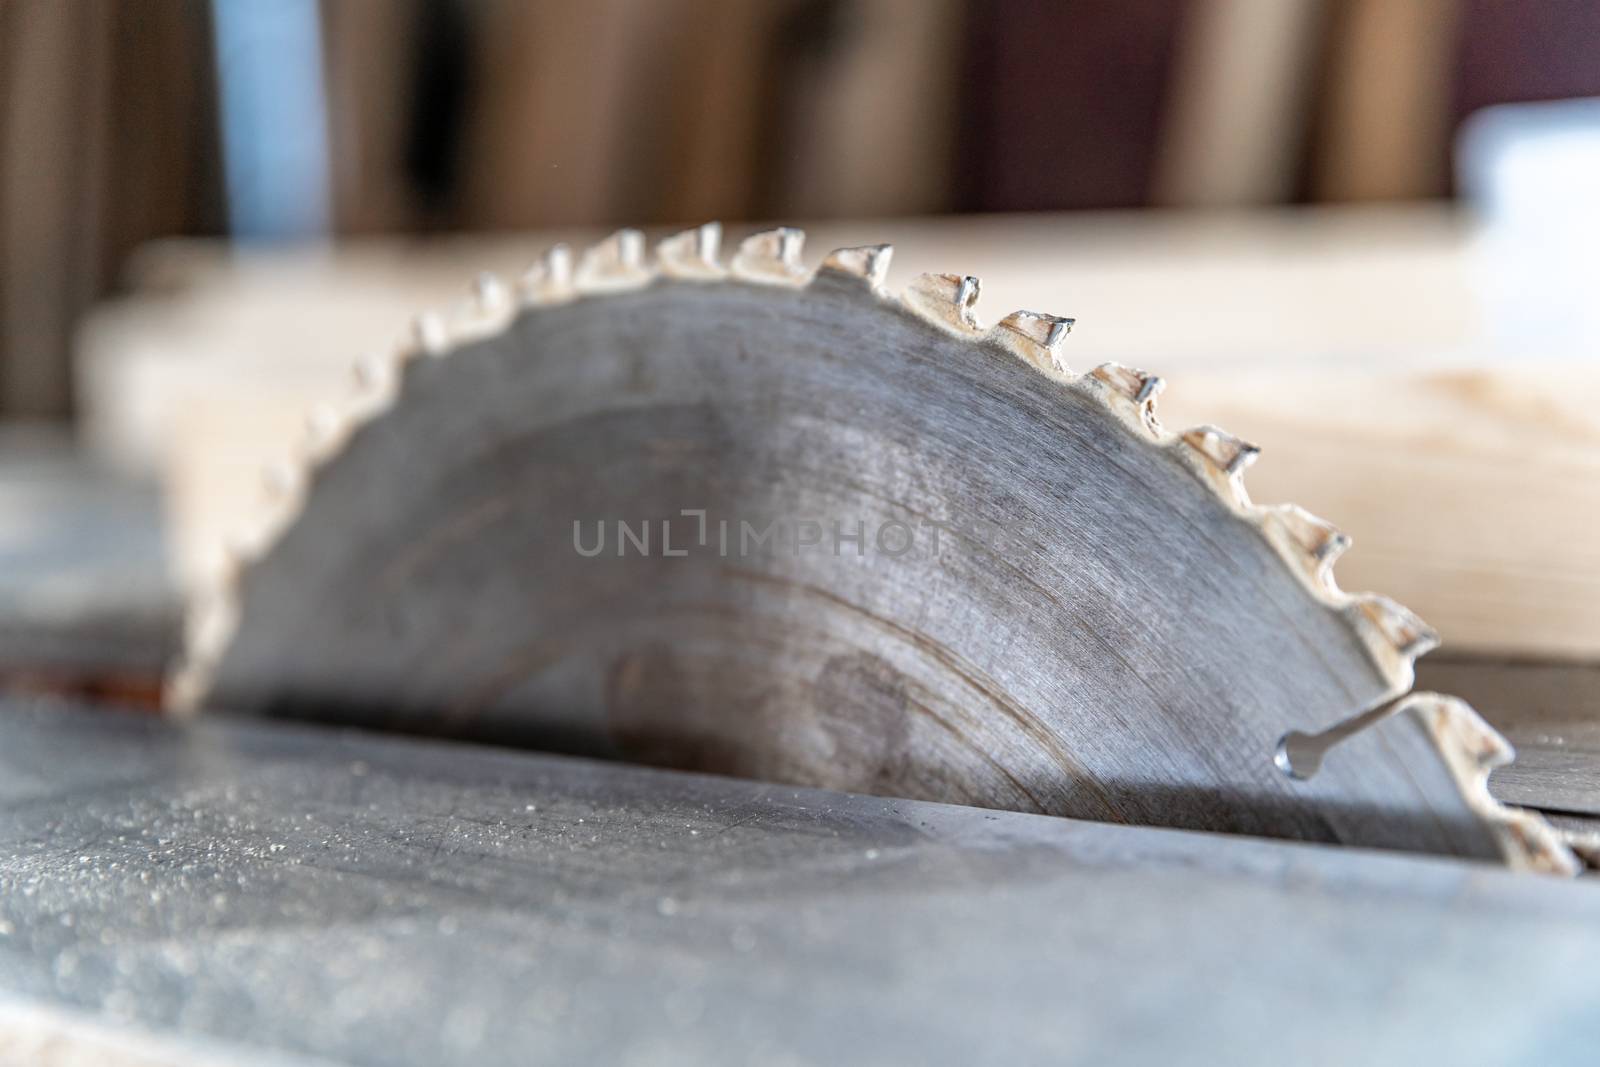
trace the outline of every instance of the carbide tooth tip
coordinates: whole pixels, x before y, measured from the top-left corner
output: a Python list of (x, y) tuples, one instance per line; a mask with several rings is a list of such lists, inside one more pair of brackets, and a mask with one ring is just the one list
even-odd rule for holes
[(1023, 310), (1014, 312), (1002, 319), (999, 325), (1053, 352), (1064, 342), (1075, 321), (1070, 318)]
[(906, 289), (903, 299), (908, 305), (929, 319), (965, 334), (977, 332), (980, 328), (974, 309), (981, 290), (980, 280), (973, 276), (936, 273), (927, 273), (916, 277)]
[(1321, 558), (1336, 555), (1349, 547), (1351, 539), (1335, 526), (1297, 505), (1286, 504), (1278, 506), (1275, 510), (1278, 520), (1286, 527), (1294, 541), (1309, 553)]
[(307, 415), (305, 421), (305, 427), (307, 435), (319, 441), (324, 440), (335, 435), (337, 431), (338, 417), (337, 413), (329, 405), (319, 405), (311, 410)]
[(732, 263), (735, 272), (748, 280), (784, 284), (795, 284), (805, 277), (805, 271), (799, 259), (804, 240), (803, 230), (787, 227), (780, 227), (751, 235), (742, 241)]
[(1408, 609), (1385, 597), (1374, 594), (1369, 594), (1361, 598), (1361, 609), (1390, 643), (1404, 656), (1416, 658), (1439, 646), (1439, 637), (1436, 631)]
[(719, 261), (721, 230), (720, 223), (713, 222), (675, 234), (661, 241), (657, 247), (657, 259), (663, 272), (673, 277), (708, 280), (722, 277), (726, 274)]
[(314, 464), (319, 463), (338, 447), (348, 427), (348, 422), (339, 410), (328, 404), (321, 404), (312, 409), (305, 417), (299, 456), (302, 462)]
[(624, 228), (614, 232), (586, 250), (585, 258), (608, 260), (623, 264), (631, 263), (638, 259), (642, 249), (642, 236), (638, 230)]
[(1438, 648), (1441, 642), (1437, 632), (1430, 628), (1413, 636), (1400, 647), (1401, 653), (1414, 658), (1419, 657)]
[(1156, 442), (1166, 442), (1169, 438), (1156, 417), (1156, 397), (1165, 386), (1162, 378), (1109, 361), (1096, 366), (1083, 377), (1098, 400), (1111, 410), (1127, 425)]
[(779, 246), (779, 258), (787, 264), (799, 265), (799, 259), (804, 239), (804, 232), (795, 228), (784, 227), (777, 230)]
[(543, 269), (547, 278), (553, 281), (569, 281), (572, 268), (572, 251), (570, 246), (565, 243), (558, 243), (547, 250), (541, 258), (539, 264)]
[(1323, 592), (1338, 595), (1338, 589), (1333, 577), (1333, 565), (1350, 546), (1352, 540), (1336, 527), (1294, 504), (1280, 504), (1261, 510), (1261, 528), (1297, 570), (1312, 580)]
[(449, 346), (448, 331), (442, 316), (435, 312), (425, 312), (416, 316), (412, 322), (412, 338), (417, 347), (423, 352), (430, 355), (439, 355)]
[(644, 257), (645, 243), (642, 232), (634, 229), (624, 229), (617, 234), (619, 253), (618, 258), (624, 264), (630, 267), (637, 267), (641, 265)]
[(572, 255), (570, 247), (565, 244), (557, 244), (546, 250), (523, 274), (518, 283), (519, 295), (524, 301), (534, 304), (551, 304), (570, 300), (574, 295), (572, 283)]
[(889, 244), (837, 248), (825, 258), (822, 268), (864, 280), (870, 289), (877, 290), (884, 286), (893, 252), (893, 246)]
[(1165, 388), (1165, 382), (1159, 377), (1115, 363), (1104, 363), (1094, 368), (1090, 373), (1092, 377), (1135, 404), (1147, 404)]
[(704, 262), (713, 264), (717, 262), (720, 250), (722, 228), (720, 223), (714, 221), (702, 225), (694, 231), (696, 247), (699, 258)]
[(476, 276), (473, 283), (473, 294), (479, 310), (483, 312), (492, 313), (504, 307), (507, 302), (507, 291), (504, 282), (493, 272), (483, 271)]
[(1042, 369), (1065, 374), (1069, 370), (1061, 360), (1059, 351), (1073, 323), (1073, 319), (1023, 310), (1011, 313), (1002, 319), (991, 336), (1028, 362)]
[(351, 377), (357, 389), (365, 392), (380, 389), (385, 385), (392, 371), (392, 362), (379, 355), (368, 353), (355, 360), (351, 366)]
[(599, 244), (594, 250), (604, 257), (613, 260), (618, 264), (629, 267), (637, 266), (643, 261), (644, 241), (642, 232), (636, 229), (625, 228), (617, 231)]
[(649, 281), (650, 273), (644, 263), (644, 235), (636, 229), (621, 229), (583, 252), (576, 273), (578, 287), (601, 291), (640, 287)]
[(1187, 444), (1204, 455), (1227, 476), (1232, 477), (1240, 474), (1257, 459), (1261, 451), (1259, 447), (1212, 426), (1201, 426), (1187, 431), (1181, 436)]
[(285, 459), (268, 465), (261, 472), (262, 486), (272, 500), (282, 500), (294, 496), (303, 484), (302, 470), (298, 465)]
[(981, 284), (978, 278), (974, 276), (962, 276), (959, 282), (955, 298), (956, 304), (964, 308), (972, 308), (976, 305), (980, 292)]
[(1051, 326), (1044, 342), (1046, 347), (1054, 351), (1063, 343), (1076, 321), (1070, 318), (1058, 318)]

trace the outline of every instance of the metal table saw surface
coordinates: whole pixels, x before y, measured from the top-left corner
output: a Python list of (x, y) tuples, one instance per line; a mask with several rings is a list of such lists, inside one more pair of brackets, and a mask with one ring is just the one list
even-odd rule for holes
[(0, 1062), (364, 1064), (994, 1062), (1591, 1063), (1600, 1035), (1600, 896), (1594, 884), (1516, 875), (1482, 865), (845, 795), (475, 747), (286, 725), (212, 720), (185, 726), (52, 704), (0, 702)]

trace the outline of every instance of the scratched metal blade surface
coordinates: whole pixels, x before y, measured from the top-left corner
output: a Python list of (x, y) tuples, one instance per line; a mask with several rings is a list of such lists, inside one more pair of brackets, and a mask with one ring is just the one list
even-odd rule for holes
[(654, 268), (628, 234), (590, 251), (572, 282), (558, 254), (527, 279), (516, 303), (488, 284), (463, 325), (425, 319), (395, 365), (373, 372), (355, 413), (332, 418), (220, 612), (201, 618), (180, 697), (225, 708), (483, 737), (773, 781), (1061, 815), (1465, 855), (1563, 871), (1573, 863), (1545, 825), (1490, 802), (1482, 779), (1509, 750), (1466, 706), (1420, 696), (1333, 749), (1311, 780), (1291, 780), (1273, 761), (1285, 734), (1327, 730), (1410, 689), (1412, 658), (1434, 642), (1426, 626), (1387, 600), (1338, 592), (1329, 572), (1343, 535), (1297, 510), (1253, 508), (1241, 483), (1254, 449), (1208, 427), (1170, 435), (1153, 418), (1155, 379), (1114, 366), (1074, 376), (1058, 360), (1069, 320), (1020, 312), (985, 332), (972, 316), (976, 280), (925, 275), (899, 300), (881, 292), (882, 250), (838, 251), (813, 276), (799, 268), (794, 230), (754, 237), (724, 272), (705, 229), (664, 244)]
[(787, 787), (284, 723), (168, 722), (0, 698), (0, 1061), (8, 1064), (449, 1067), (549, 1064), (1085, 1064), (1127, 1063), (1589, 1065), (1600, 1034), (1594, 994), (1600, 949), (1600, 899), (1588, 885), (1532, 878), (1449, 860), (1089, 823)]

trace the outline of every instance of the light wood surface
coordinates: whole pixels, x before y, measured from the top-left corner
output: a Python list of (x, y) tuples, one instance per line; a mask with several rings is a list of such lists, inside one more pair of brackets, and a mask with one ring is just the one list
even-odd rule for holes
[(1419, 371), (1259, 371), (1229, 376), (1186, 370), (1173, 374), (1162, 412), (1179, 423), (1212, 421), (1264, 447), (1248, 478), (1253, 497), (1262, 502), (1293, 501), (1337, 523), (1355, 542), (1336, 571), (1344, 588), (1379, 591), (1400, 600), (1439, 628), (1447, 648), (1573, 657), (1592, 656), (1600, 643), (1600, 537), (1600, 371), (1545, 363), (1516, 368)]

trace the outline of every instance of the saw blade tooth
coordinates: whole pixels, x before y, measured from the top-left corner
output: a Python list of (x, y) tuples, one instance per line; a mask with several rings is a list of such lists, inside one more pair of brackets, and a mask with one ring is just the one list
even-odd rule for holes
[[(206, 692), (209, 688), (210, 668), (190, 667), (187, 658), (165, 682), (162, 692), (163, 711), (177, 720), (193, 718), (203, 709)], [(186, 644), (192, 649), (196, 643), (191, 637)], [(186, 656), (193, 656), (195, 652), (189, 651)]]
[(973, 276), (937, 273), (925, 273), (912, 280), (902, 295), (902, 301), (911, 309), (930, 322), (965, 336), (970, 336), (983, 331), (974, 311), (982, 287), (979, 279)]
[(395, 360), (392, 355), (387, 357), (374, 353), (366, 353), (352, 362), (350, 372), (353, 387), (359, 392), (383, 392), (395, 377)]
[(515, 312), (506, 284), (494, 272), (484, 271), (475, 276), (469, 299), (456, 306), (447, 322), (448, 349), (453, 351), (468, 343), (474, 342), (501, 332)]
[(441, 356), (449, 350), (450, 344), (449, 330), (443, 317), (436, 312), (428, 311), (415, 316), (411, 325), (411, 341), (415, 352), (431, 356)]
[(240, 546), (247, 554), (241, 559), (241, 564), (245, 565), (264, 556), (271, 546), (275, 544), (301, 511), (302, 502), (298, 496), (264, 500), (254, 517), (253, 523), (241, 537)]
[(369, 357), (352, 366), (353, 385), (347, 392), (343, 405), (343, 415), (353, 428), (363, 425), (379, 417), (392, 408), (400, 394), (400, 375), (396, 363), (392, 360), (373, 359)]
[(804, 232), (798, 228), (780, 227), (751, 235), (742, 241), (731, 263), (731, 273), (744, 280), (756, 283), (795, 286), (807, 281), (808, 275), (800, 260), (804, 239)]
[(320, 404), (313, 408), (305, 418), (299, 454), (300, 461), (313, 465), (319, 464), (334, 454), (342, 447), (349, 428), (349, 422), (339, 410), (330, 404)]
[(1260, 452), (1259, 447), (1214, 427), (1207, 426), (1186, 432), (1185, 437), (1197, 448), (1201, 450), (1210, 458), (1229, 476), (1240, 474), (1257, 459)]
[(870, 290), (877, 293), (883, 290), (893, 252), (893, 246), (889, 244), (844, 247), (830, 252), (821, 265), (823, 270), (863, 281)]
[(1057, 375), (1070, 375), (1070, 370), (1062, 360), (1060, 352), (1075, 320), (1070, 318), (1023, 310), (1006, 315), (989, 334), (991, 338), (1039, 369)]
[(276, 500), (291, 499), (297, 497), (304, 485), (305, 480), (304, 471), (300, 464), (289, 459), (282, 459), (268, 464), (261, 472), (262, 487), (269, 499)]
[(643, 235), (638, 229), (622, 229), (586, 250), (580, 259), (576, 273), (576, 287), (581, 292), (595, 293), (612, 292), (641, 288), (653, 280), (654, 274), (645, 263), (645, 244)]
[(1316, 585), (1331, 593), (1339, 592), (1333, 577), (1334, 564), (1352, 544), (1350, 537), (1333, 525), (1294, 504), (1284, 504), (1261, 510), (1262, 529), (1285, 557)]
[(1360, 735), (1373, 734), (1384, 749), (1410, 751), (1416, 742), (1408, 733), (1418, 731), (1454, 786), (1455, 791), (1508, 869), (1571, 877), (1580, 873), (1584, 865), (1563, 833), (1537, 812), (1500, 803), (1489, 791), (1490, 772), (1513, 761), (1515, 753), (1510, 743), (1461, 699), (1419, 690), (1379, 702), (1316, 734), (1292, 731), (1281, 738), (1273, 760), (1281, 772), (1300, 783), (1316, 777), (1335, 749)]
[(1353, 600), (1355, 610), (1373, 629), (1380, 638), (1405, 660), (1413, 660), (1439, 646), (1440, 640), (1436, 631), (1407, 608), (1381, 595), (1368, 593), (1356, 596)]
[(345, 403), (345, 415), (356, 423), (365, 423), (388, 409), (398, 397), (400, 377), (400, 360), (396, 354), (381, 355), (369, 353), (355, 360), (350, 367), (351, 387)]
[(276, 541), (281, 534), (297, 517), (303, 506), (309, 482), (306, 466), (290, 457), (267, 464), (261, 471), (262, 501), (257, 513), (251, 540), (257, 552)]
[(524, 304), (533, 306), (552, 305), (569, 302), (577, 296), (573, 283), (572, 256), (570, 247), (562, 242), (546, 250), (523, 274), (518, 283), (518, 296)]
[(499, 317), (510, 305), (509, 292), (503, 280), (492, 271), (482, 271), (475, 277), (473, 285), (473, 294), (476, 312), (481, 316), (490, 317)]
[(1156, 416), (1156, 399), (1165, 387), (1164, 379), (1139, 370), (1108, 362), (1096, 367), (1079, 380), (1089, 391), (1124, 422), (1143, 432), (1153, 440), (1164, 441), (1166, 436)]
[[(195, 592), (209, 594), (220, 588), (226, 588), (238, 580), (240, 563), (228, 536), (215, 537), (201, 557), (200, 579), (194, 585)], [(190, 625), (186, 612), (185, 625)]]
[(720, 223), (712, 222), (665, 238), (657, 245), (656, 256), (662, 274), (677, 279), (696, 281), (713, 281), (726, 277), (727, 273), (719, 261), (721, 229)]
[(1457, 698), (1430, 692), (1415, 692), (1405, 698), (1399, 712), (1415, 720), (1429, 736), (1467, 803), (1497, 840), (1504, 861), (1512, 869), (1571, 877), (1581, 873), (1583, 864), (1569, 846), (1561, 833), (1535, 811), (1503, 804), (1489, 793), (1490, 772), (1511, 762), (1515, 754), (1512, 745), (1468, 704)]
[(1119, 395), (1132, 403), (1149, 406), (1153, 410), (1156, 399), (1165, 388), (1165, 380), (1158, 376), (1114, 363), (1104, 363), (1089, 372), (1091, 376)]
[(1243, 479), (1244, 470), (1259, 457), (1259, 447), (1213, 426), (1193, 427), (1179, 435), (1178, 444), (1183, 453), (1189, 457), (1191, 466), (1238, 510), (1248, 508), (1250, 503)]
[(238, 626), (239, 612), (236, 591), (237, 571), (231, 568), (218, 576), (212, 587), (191, 597), (185, 615), (185, 648), (183, 658), (165, 683), (163, 695), (164, 704), (175, 716), (188, 717), (200, 711), (211, 674), (229, 645)]
[(248, 522), (229, 531), (223, 538), (224, 551), (229, 563), (229, 568), (235, 573), (242, 573), (255, 561), (262, 557), (269, 543), (268, 523), (263, 521), (259, 513)]

